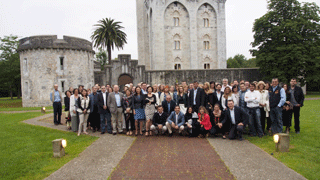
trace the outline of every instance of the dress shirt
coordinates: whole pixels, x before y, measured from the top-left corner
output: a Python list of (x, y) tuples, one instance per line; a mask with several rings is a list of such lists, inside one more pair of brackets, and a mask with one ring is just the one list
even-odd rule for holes
[(245, 102), (247, 102), (247, 107), (250, 108), (254, 108), (259, 107), (260, 100), (261, 96), (259, 92), (260, 91), (255, 91), (256, 90), (252, 91), (249, 91), (245, 93)]
[(119, 107), (121, 106), (120, 96), (119, 93), (115, 93), (115, 97), (118, 108)]
[[(54, 101), (53, 102), (61, 102), (59, 91), (56, 91), (55, 89), (54, 94)], [(52, 101), (52, 92), (50, 95), (50, 100)]]
[(239, 93), (240, 94), (239, 99), (239, 107), (244, 107), (242, 108), (246, 107), (245, 98), (245, 93), (249, 91), (248, 90), (244, 91), (244, 92), (240, 90)]
[(194, 98), (193, 96), (194, 101), (194, 105), (196, 105), (196, 96), (198, 88), (196, 89), (194, 89)]
[(147, 94), (147, 91), (144, 90), (142, 89), (141, 88), (142, 94)]
[(172, 101), (168, 102), (167, 101), (168, 107), (168, 113), (170, 113), (170, 102)]
[[(278, 107), (282, 107), (285, 103), (286, 99), (286, 94), (284, 89), (282, 88), (281, 87), (280, 93), (281, 99), (278, 105)], [(273, 93), (275, 90), (278, 86), (274, 86), (276, 87), (272, 87), (273, 89)]]
[(177, 114), (176, 115), (176, 121), (175, 123), (177, 126), (178, 122), (178, 117), (179, 113)]
[(106, 105), (106, 92), (104, 93), (102, 92), (104, 104), (105, 107)]
[(220, 92), (216, 91), (218, 100), (219, 102), (221, 98), (221, 90)]
[(235, 119), (235, 115), (234, 108), (231, 110), (230, 108), (230, 112), (231, 120), (232, 124), (236, 124)]

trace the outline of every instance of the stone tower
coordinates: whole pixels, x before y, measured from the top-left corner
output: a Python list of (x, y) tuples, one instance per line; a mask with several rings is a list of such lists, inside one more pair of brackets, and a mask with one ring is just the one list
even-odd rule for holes
[(50, 94), (53, 90), (53, 85), (58, 84), (60, 92), (61, 90), (64, 98), (64, 93), (71, 86), (75, 88), (79, 85), (84, 85), (86, 89), (94, 85), (94, 53), (91, 42), (83, 39), (67, 36), (63, 36), (63, 39), (57, 39), (57, 36), (33, 36), (21, 39), (18, 51), (20, 55), (21, 79), (23, 102), (23, 107), (35, 107), (52, 105), (50, 98)]
[(161, 70), (184, 69), (222, 69), (226, 68), (226, 37), (225, 4), (226, 0), (140, 0), (136, 0), (137, 14), (139, 65), (146, 65), (146, 70)]

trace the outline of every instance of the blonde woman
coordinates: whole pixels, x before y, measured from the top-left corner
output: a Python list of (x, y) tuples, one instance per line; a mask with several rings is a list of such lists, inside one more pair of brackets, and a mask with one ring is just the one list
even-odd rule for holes
[(177, 90), (177, 97), (176, 106), (177, 104), (180, 108), (180, 111), (184, 114), (186, 114), (187, 108), (188, 106), (187, 101), (188, 103), (188, 98), (186, 93), (184, 93), (184, 89), (183, 86), (179, 86)]
[(224, 91), (224, 95), (223, 93), (221, 104), (224, 111), (228, 109), (228, 108), (227, 104), (229, 100), (233, 100), (234, 104), (234, 106), (238, 106), (238, 101), (234, 94), (232, 92), (230, 87), (228, 86), (227, 86)]
[(89, 115), (90, 111), (91, 103), (89, 96), (87, 94), (87, 90), (83, 89), (82, 92), (82, 97), (81, 95), (78, 99), (78, 108), (77, 110), (79, 114), (80, 124), (79, 122), (78, 136), (80, 136), (82, 129), (84, 133), (85, 134), (89, 134), (86, 131), (87, 120), (88, 120)]
[(210, 84), (209, 82), (205, 82), (203, 87), (205, 92), (205, 106), (208, 111), (210, 116), (211, 116), (211, 114), (213, 110), (213, 106), (217, 103), (217, 99), (214, 93), (213, 93), (214, 91), (210, 88)]
[(264, 133), (265, 127), (265, 123), (266, 125), (265, 119), (269, 117), (270, 106), (269, 105), (269, 95), (268, 90), (265, 90), (266, 85), (263, 81), (259, 81), (257, 85), (258, 87), (258, 91), (259, 91), (261, 96), (260, 97), (259, 107), (260, 109), (261, 118), (260, 120), (263, 133)]
[(165, 86), (164, 89), (165, 90), (161, 93), (160, 98), (161, 103), (165, 100), (167, 95), (171, 95), (172, 98), (173, 96), (174, 95), (170, 92), (169, 91), (169, 86)]

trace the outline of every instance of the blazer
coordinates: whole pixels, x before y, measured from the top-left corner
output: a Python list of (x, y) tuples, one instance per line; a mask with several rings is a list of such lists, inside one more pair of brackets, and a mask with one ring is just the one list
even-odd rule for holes
[(78, 99), (78, 107), (77, 111), (80, 113), (84, 113), (83, 112), (86, 108), (88, 114), (89, 112), (90, 114), (91, 101), (89, 96), (88, 95), (86, 100), (85, 101), (84, 97), (80, 96)]
[(145, 100), (144, 96), (146, 96), (142, 94), (141, 94), (139, 99), (138, 96), (134, 95), (133, 94), (133, 98), (132, 105), (133, 109), (143, 109), (144, 103), (144, 98)]
[(198, 112), (198, 116), (201, 122), (200, 123), (205, 129), (206, 130), (210, 130), (212, 127), (212, 125), (210, 121), (210, 116), (208, 114), (204, 113), (204, 116), (201, 121), (200, 117), (201, 119), (201, 114), (199, 113)]
[[(205, 105), (205, 93), (203, 89), (198, 87), (196, 97), (195, 96), (196, 100), (196, 107), (205, 106), (204, 103)], [(194, 90), (193, 88), (190, 92), (189, 97), (189, 105), (192, 106), (194, 105)]]
[[(180, 111), (178, 115), (178, 119), (176, 122), (176, 112), (174, 111), (172, 112), (171, 113), (169, 117), (168, 116), (167, 122), (169, 122), (171, 124), (173, 121), (176, 125), (180, 126), (179, 127), (185, 123), (185, 118), (183, 113), (181, 112)], [(177, 124), (176, 123), (177, 121)]]
[(153, 117), (153, 125), (155, 125), (155, 126), (159, 125), (159, 124), (164, 126), (166, 122), (168, 117), (168, 113), (164, 112), (163, 112), (161, 116), (160, 116), (159, 112), (156, 112)]
[[(77, 111), (78, 105), (77, 100), (78, 102), (78, 98), (76, 99), (73, 94), (72, 96), (71, 94), (70, 99), (70, 109), (69, 107), (70, 114), (71, 116), (75, 116), (78, 115), (73, 112), (74, 111), (78, 112)], [(80, 93), (78, 96), (79, 97), (81, 97)]]
[[(302, 105), (301, 106), (302, 108), (304, 101), (304, 97), (305, 99), (304, 94), (302, 88), (298, 86), (295, 86), (294, 91), (294, 97), (298, 104)], [(290, 86), (289, 88), (291, 88)]]
[(211, 104), (212, 107), (211, 111), (213, 111), (213, 108), (214, 106), (218, 101), (217, 97), (215, 93), (211, 93), (209, 94), (205, 94), (205, 105), (206, 109), (209, 109)]
[(170, 108), (169, 113), (168, 110), (168, 104), (166, 100), (162, 101), (162, 106), (164, 110), (164, 112), (168, 112), (167, 113), (171, 114), (172, 110), (173, 112), (176, 105), (176, 102), (172, 100), (170, 102)]
[(92, 93), (90, 94), (89, 95), (91, 102), (91, 109), (90, 107), (91, 114), (94, 110), (94, 108), (98, 108), (95, 106), (97, 105), (97, 101), (98, 93), (95, 94), (95, 95)]
[(227, 100), (223, 97), (225, 96), (222, 96), (221, 105), (224, 111), (225, 108), (229, 108), (227, 106), (227, 101), (229, 100), (233, 100), (234, 101), (234, 105), (237, 106), (238, 106), (238, 101), (235, 96), (233, 93), (231, 96), (229, 96)]
[(189, 95), (185, 94), (181, 97), (182, 96), (178, 95), (177, 96), (176, 100), (177, 98), (176, 104), (179, 105), (179, 102), (181, 98), (183, 101), (184, 106), (187, 108), (188, 106), (188, 96)]
[(151, 93), (154, 94), (156, 97), (156, 102), (155, 106), (157, 106), (161, 105), (160, 96), (159, 98), (159, 93)]
[(220, 100), (218, 100), (218, 95), (216, 91), (215, 90), (214, 95), (217, 99), (217, 100), (216, 104), (217, 102), (220, 106), (222, 110), (222, 102), (221, 104), (222, 98), (224, 93), (220, 91)]
[[(235, 106), (234, 105), (234, 109), (235, 121), (236, 125), (240, 123), (247, 124), (249, 116), (242, 108)], [(232, 124), (232, 122), (230, 113), (230, 109), (227, 109), (225, 113), (225, 115), (224, 119), (221, 123), (224, 125), (229, 125), (230, 128)]]
[(70, 98), (66, 96), (67, 97), (64, 97), (65, 111), (69, 111), (70, 107)]
[[(107, 104), (109, 94), (110, 93), (106, 92), (106, 101), (104, 102), (103, 96), (102, 92), (98, 94), (97, 97), (98, 112), (99, 114), (103, 114), (110, 113), (110, 112), (109, 108)], [(103, 108), (104, 104), (106, 104), (107, 108), (105, 111)]]
[[(113, 92), (109, 94), (107, 101), (107, 106), (108, 106), (110, 111), (112, 114), (116, 113), (118, 107), (117, 104), (115, 96), (115, 92)], [(120, 107), (121, 105), (121, 101), (124, 95), (122, 94), (124, 93), (118, 92), (120, 97)]]
[(121, 102), (122, 104), (123, 109), (124, 111), (128, 108), (130, 108), (132, 111), (133, 101), (133, 96), (128, 96), (130, 97), (123, 97)]

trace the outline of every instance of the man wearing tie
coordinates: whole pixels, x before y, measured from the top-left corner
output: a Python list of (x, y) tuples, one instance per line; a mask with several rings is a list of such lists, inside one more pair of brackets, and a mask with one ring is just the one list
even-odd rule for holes
[(62, 105), (61, 102), (62, 98), (61, 93), (58, 89), (58, 85), (56, 83), (54, 86), (54, 90), (51, 94), (50, 92), (50, 99), (53, 103), (54, 115), (54, 124), (57, 125), (61, 124)]
[(219, 128), (221, 128), (223, 126), (227, 126), (227, 129), (229, 129), (229, 139), (236, 139), (237, 135), (240, 141), (242, 141), (242, 134), (244, 127), (244, 125), (247, 118), (248, 120), (248, 115), (243, 109), (236, 106), (234, 106), (234, 104), (233, 100), (229, 100), (228, 103), (228, 107), (230, 108), (226, 110), (226, 112), (224, 120), (220, 123), (218, 123)]
[(111, 124), (111, 117), (109, 109), (107, 106), (108, 94), (108, 92), (106, 92), (106, 88), (107, 87), (103, 86), (101, 88), (101, 93), (98, 94), (98, 103), (97, 101), (98, 107), (98, 112), (100, 115), (101, 133), (102, 134), (104, 134), (106, 131), (105, 127), (106, 121), (107, 119), (107, 131), (110, 135), (112, 133)]

